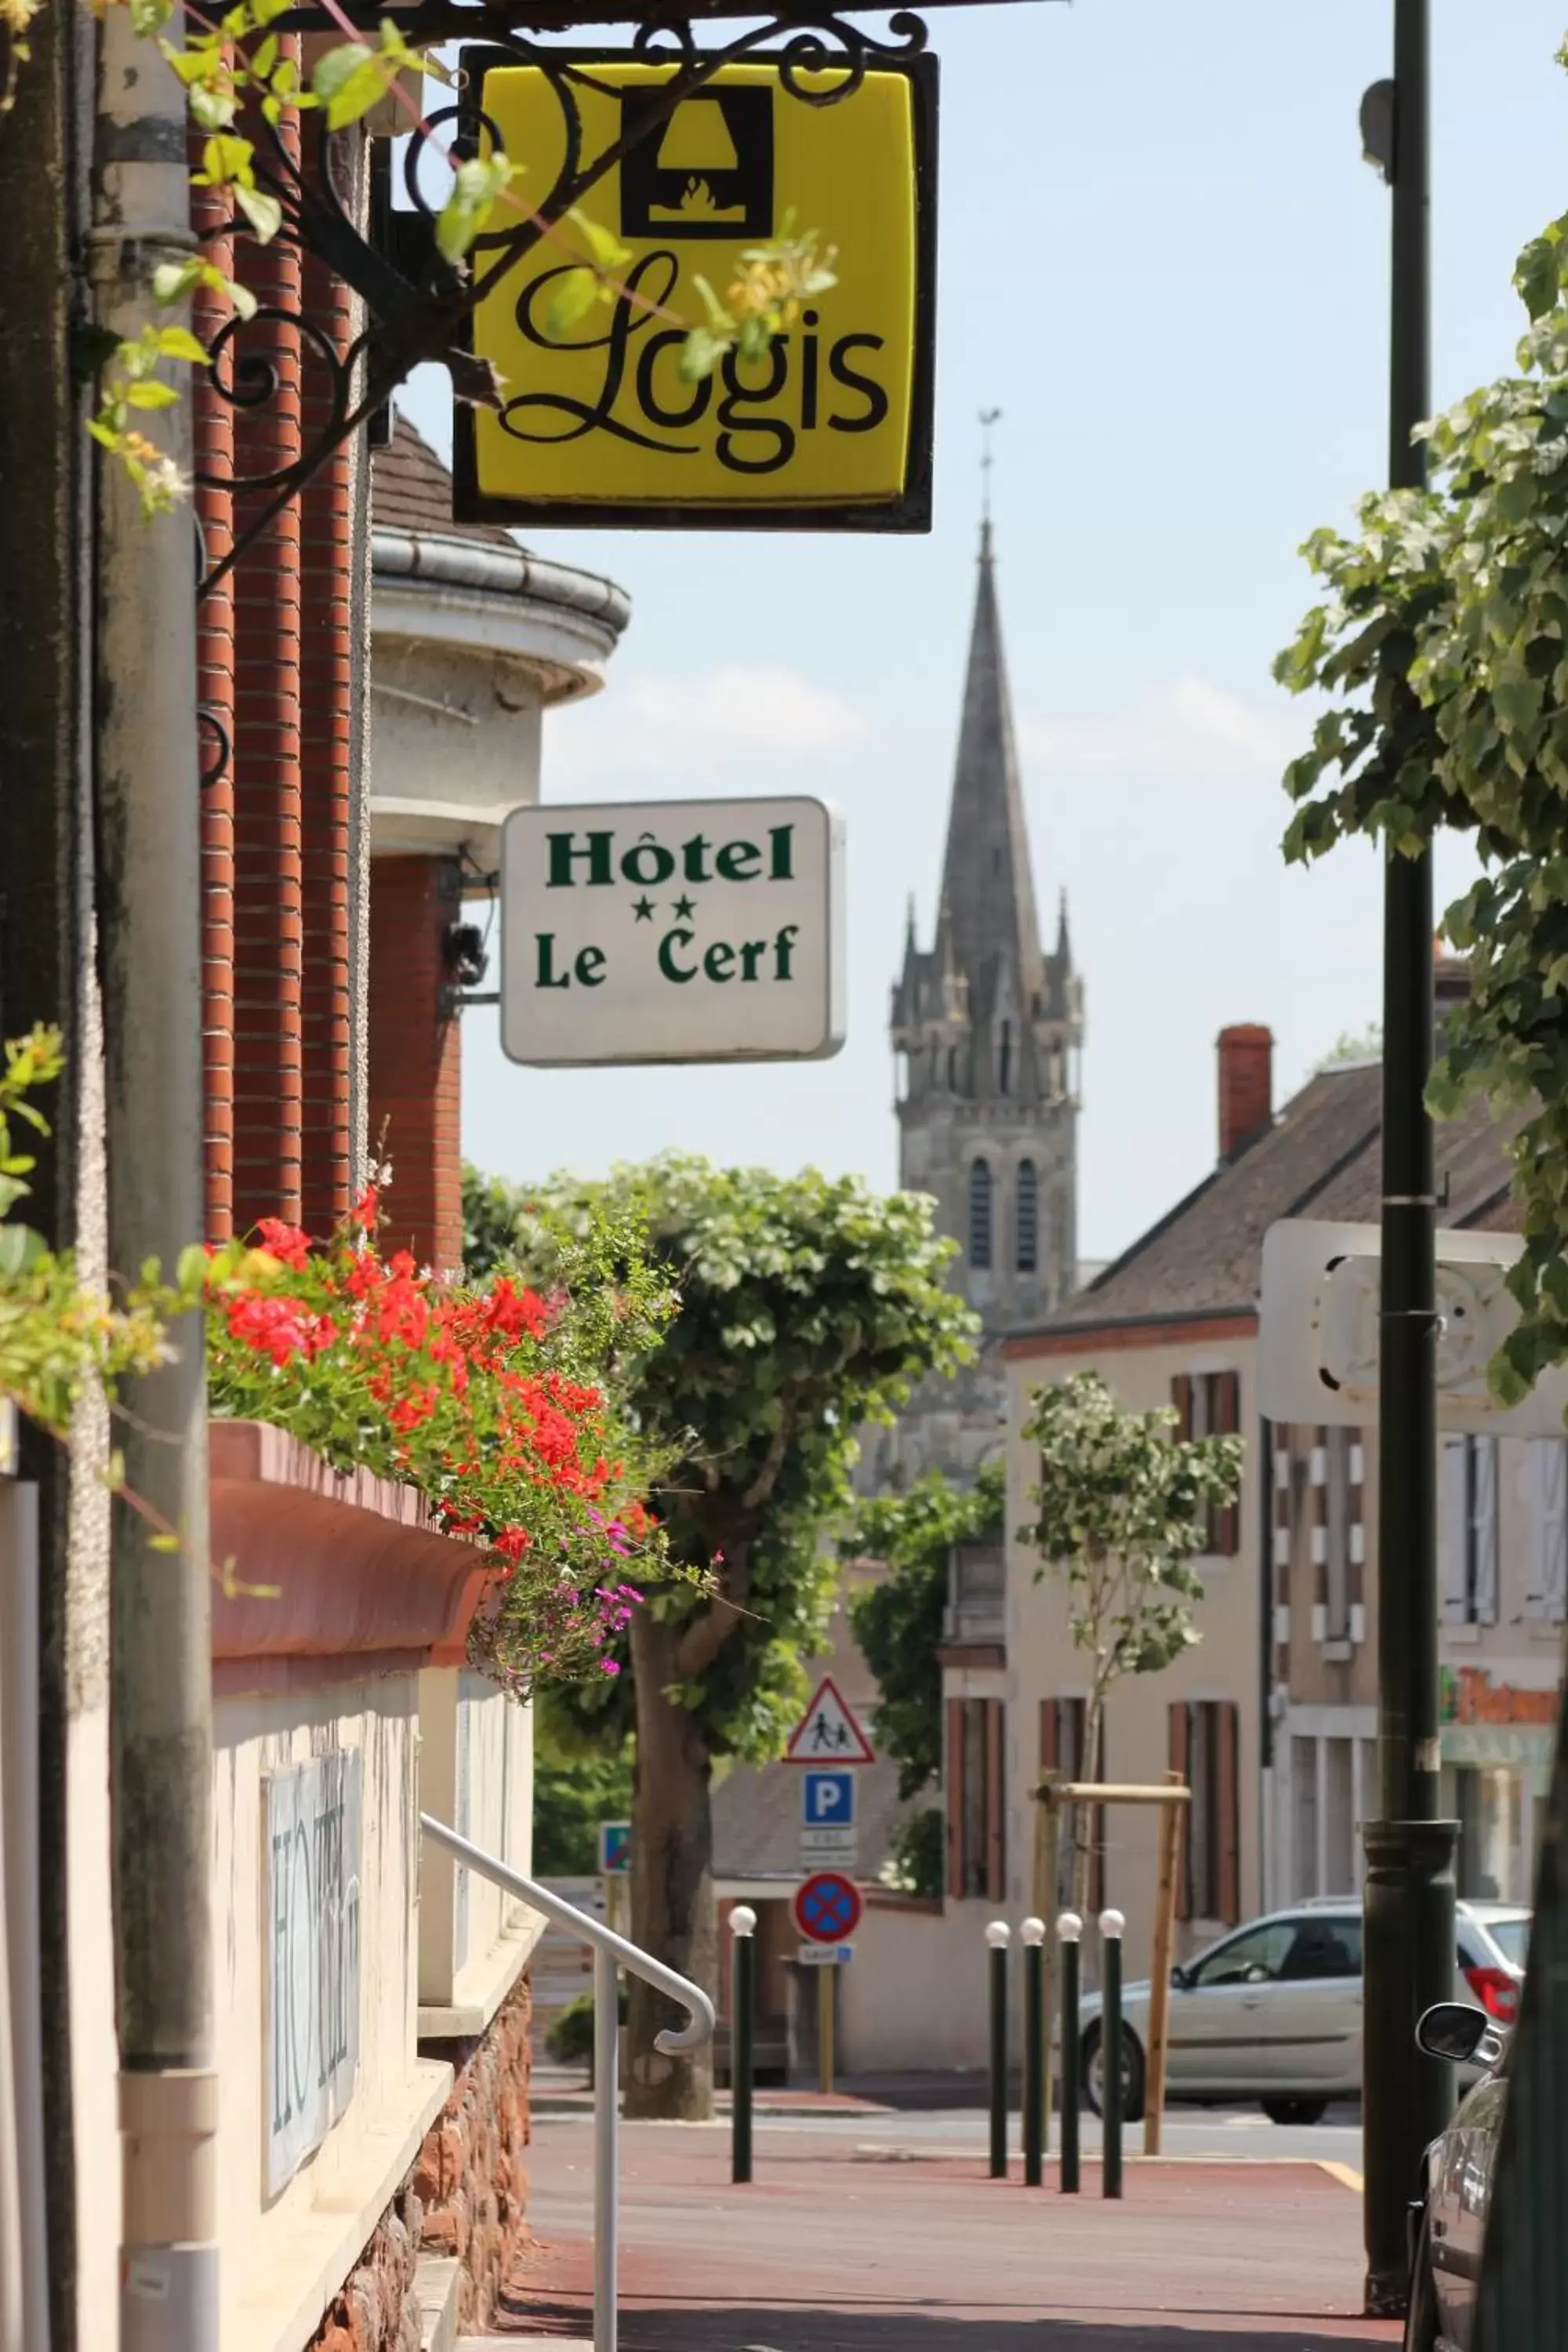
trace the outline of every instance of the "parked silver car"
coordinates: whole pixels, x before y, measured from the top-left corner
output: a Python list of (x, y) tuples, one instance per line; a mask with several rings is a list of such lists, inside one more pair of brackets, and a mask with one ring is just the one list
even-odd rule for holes
[[(1354, 1898), (1312, 1901), (1239, 1927), (1173, 1974), (1167, 2067), (1167, 2098), (1211, 2102), (1257, 2099), (1271, 2120), (1285, 2126), (1317, 2122), (1331, 2101), (1360, 2095), (1362, 2075), (1362, 1911)], [(1495, 2022), (1510, 2025), (1516, 2016), (1530, 1914), (1521, 1906), (1463, 1902), (1458, 1906), (1457, 1958), (1459, 1979)], [(1122, 2056), (1124, 2112), (1130, 2120), (1142, 2115), (1150, 1986), (1142, 1980), (1124, 1989)], [(1082, 2077), (1089, 2104), (1100, 2112), (1103, 2067), (1099, 1996), (1086, 1997), (1080, 2012)]]
[(1481, 2010), (1452, 2002), (1427, 2011), (1419, 2022), (1416, 2039), (1427, 2054), (1468, 2069), (1479, 2063), (1486, 2071), (1460, 2104), (1448, 2127), (1426, 2151), (1424, 2200), (1414, 2255), (1404, 2352), (1471, 2352), (1483, 2242), (1507, 2092), (1513, 2038)]

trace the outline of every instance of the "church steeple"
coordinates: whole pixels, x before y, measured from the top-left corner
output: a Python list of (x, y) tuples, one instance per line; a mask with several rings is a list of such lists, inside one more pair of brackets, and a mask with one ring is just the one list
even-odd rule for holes
[(982, 520), (978, 577), (943, 870), (942, 897), (952, 922), (954, 958), (970, 979), (977, 1013), (990, 1011), (1002, 957), (1008, 961), (1026, 1016), (1043, 993), (1041, 948), (996, 591), (991, 521)]
[(1073, 967), (1063, 893), (1054, 951), (1042, 947), (1000, 619), (987, 455), (984, 512), (937, 920), (929, 950), (910, 930), (892, 1005), (891, 1038), (900, 1059), (900, 1179), (906, 1187), (936, 1195), (941, 1227), (962, 1244), (961, 1285), (993, 1335), (1028, 1324), (1067, 1295), (1076, 1281), (1076, 1062), (1082, 1034), (1082, 987)]

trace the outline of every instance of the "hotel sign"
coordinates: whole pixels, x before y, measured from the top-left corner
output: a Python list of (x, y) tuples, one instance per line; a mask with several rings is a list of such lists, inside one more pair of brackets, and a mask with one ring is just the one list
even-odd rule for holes
[[(636, 140), (584, 199), (580, 210), (631, 253), (614, 273), (622, 290), (570, 324), (551, 320), (555, 295), (584, 249), (574, 226), (545, 239), (477, 307), (472, 346), (504, 379), (500, 410), (457, 406), (454, 509), (459, 520), (633, 526), (926, 530), (930, 526), (933, 364), (936, 63), (927, 57), (874, 69), (841, 101), (819, 107), (795, 96), (765, 60), (729, 66), (634, 139), (673, 69), (621, 56), (579, 59), (593, 80), (573, 82), (585, 159)], [(687, 331), (708, 319), (699, 278), (722, 298), (746, 249), (781, 236), (791, 219), (837, 250), (837, 283), (806, 303), (797, 322), (754, 362), (729, 353), (711, 375), (693, 383), (680, 373)], [(563, 110), (543, 70), (482, 48), (463, 58), (479, 106), (509, 155), (527, 161), (525, 193), (550, 188), (563, 160)], [(795, 77), (809, 90), (843, 81), (842, 69)]]
[(266, 1779), (267, 1966), (264, 2105), (267, 2121), (267, 2195), (276, 2195), (344, 2112), (353, 2094), (359, 2057), (362, 1757), (357, 1749), (329, 1754)]
[(827, 1058), (844, 1043), (845, 940), (842, 821), (819, 800), (795, 798), (540, 807), (515, 809), (502, 829), (501, 1044), (511, 1060), (550, 1066)]

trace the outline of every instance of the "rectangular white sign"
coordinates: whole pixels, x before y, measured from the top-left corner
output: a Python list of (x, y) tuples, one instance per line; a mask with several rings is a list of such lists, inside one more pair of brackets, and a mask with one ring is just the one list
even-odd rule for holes
[(846, 1036), (843, 822), (823, 802), (805, 797), (519, 808), (505, 821), (501, 856), (501, 1042), (508, 1057), (531, 1066), (825, 1058), (837, 1053)]
[(848, 1943), (827, 1945), (802, 1943), (797, 1948), (797, 1960), (800, 1965), (809, 1967), (837, 1967), (850, 1964), (854, 1956), (854, 1946)]
[(268, 2195), (276, 2195), (345, 2110), (353, 2094), (359, 2053), (360, 1962), (359, 1887), (362, 1826), (362, 1759), (358, 1749), (330, 1754), (268, 1777), (266, 1787), (268, 1957), (264, 2047)]
[(799, 1850), (803, 1859), (812, 1859), (816, 1867), (827, 1858), (842, 1861), (853, 1860), (858, 1851), (858, 1833), (857, 1828), (809, 1827), (802, 1828), (799, 1836)]

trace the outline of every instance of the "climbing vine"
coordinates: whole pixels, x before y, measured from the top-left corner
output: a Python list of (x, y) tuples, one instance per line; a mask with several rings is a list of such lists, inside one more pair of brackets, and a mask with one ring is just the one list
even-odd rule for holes
[(1469, 959), (1469, 996), (1448, 1018), (1427, 1097), (1435, 1115), (1448, 1118), (1479, 1094), (1499, 1113), (1521, 1107), (1529, 1113), (1510, 1148), (1526, 1250), (1509, 1279), (1521, 1316), (1490, 1368), (1498, 1401), (1517, 1403), (1545, 1369), (1568, 1360), (1568, 214), (1523, 249), (1513, 278), (1530, 316), (1513, 373), (1482, 387), (1424, 427), (1431, 465), (1428, 488), (1372, 495), (1361, 504), (1357, 536), (1318, 531), (1303, 551), (1326, 592), (1275, 667), (1292, 691), (1318, 690), (1331, 700), (1285, 782), (1298, 807), (1285, 840), (1289, 857), (1310, 861), (1348, 836), (1373, 836), (1400, 855), (1421, 850), (1442, 825), (1471, 835), (1482, 875), (1444, 916), (1446, 937)]

